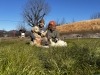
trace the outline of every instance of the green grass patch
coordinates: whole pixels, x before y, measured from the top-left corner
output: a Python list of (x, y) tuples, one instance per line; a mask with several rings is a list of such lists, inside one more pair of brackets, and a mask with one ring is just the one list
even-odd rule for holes
[(0, 75), (93, 75), (100, 74), (100, 39), (67, 39), (66, 41), (68, 45), (67, 47), (59, 47), (53, 48), (55, 47), (50, 47), (49, 49), (41, 48), (29, 45), (27, 40), (22, 39), (24, 40), (17, 39), (19, 40), (2, 40), (0, 43)]

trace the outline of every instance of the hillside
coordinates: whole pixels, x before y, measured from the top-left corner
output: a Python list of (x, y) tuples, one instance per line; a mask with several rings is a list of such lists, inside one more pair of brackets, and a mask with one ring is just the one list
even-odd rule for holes
[(64, 25), (57, 26), (57, 30), (61, 33), (81, 33), (92, 32), (96, 32), (100, 31), (100, 19), (94, 19), (92, 20), (88, 20), (77, 22), (72, 23), (68, 24), (64, 24)]

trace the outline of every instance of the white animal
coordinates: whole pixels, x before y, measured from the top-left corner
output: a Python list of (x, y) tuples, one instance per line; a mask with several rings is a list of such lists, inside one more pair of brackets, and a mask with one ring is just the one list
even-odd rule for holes
[(51, 40), (53, 39), (50, 39), (50, 44), (51, 42), (50, 46), (56, 47), (60, 46), (65, 47), (63, 46), (67, 46), (67, 43), (62, 40), (58, 40), (56, 43)]
[[(35, 45), (39, 47), (48, 48), (50, 47), (48, 46), (43, 46), (42, 47), (41, 42), (45, 37), (45, 40), (48, 39), (44, 36), (46, 36), (47, 31), (40, 31), (39, 27), (38, 26), (34, 26), (32, 30), (34, 37), (35, 37), (34, 42), (32, 40), (30, 43), (31, 45)], [(39, 32), (40, 34), (41, 35), (38, 34)]]
[(38, 26), (34, 26), (32, 30), (33, 32), (33, 34), (35, 38), (33, 42), (30, 42), (31, 45), (41, 46), (41, 36), (37, 33), (40, 31)]
[(32, 31), (37, 33), (38, 32), (40, 31), (38, 26), (34, 26), (32, 29)]

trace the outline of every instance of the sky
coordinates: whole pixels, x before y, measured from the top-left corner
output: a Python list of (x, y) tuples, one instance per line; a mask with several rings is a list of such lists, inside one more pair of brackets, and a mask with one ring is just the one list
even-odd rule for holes
[[(50, 20), (60, 21), (64, 19), (67, 23), (68, 21), (68, 23), (74, 21), (72, 20), (77, 21), (87, 20), (90, 19), (91, 15), (96, 14), (94, 13), (100, 12), (100, 0), (46, 0), (46, 1), (49, 5), (51, 10), (47, 16), (45, 16), (46, 25), (47, 24), (48, 24)], [(28, 0), (0, 0), (0, 30), (8, 30), (6, 31), (17, 29), (18, 24), (19, 24), (23, 21), (22, 14), (23, 10), (25, 5)]]

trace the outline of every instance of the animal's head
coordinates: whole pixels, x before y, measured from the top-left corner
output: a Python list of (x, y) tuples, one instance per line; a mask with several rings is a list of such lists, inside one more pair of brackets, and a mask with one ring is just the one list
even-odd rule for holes
[(32, 30), (32, 31), (37, 33), (38, 31), (39, 33), (39, 27), (38, 26), (34, 26)]

